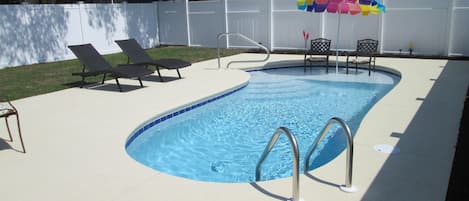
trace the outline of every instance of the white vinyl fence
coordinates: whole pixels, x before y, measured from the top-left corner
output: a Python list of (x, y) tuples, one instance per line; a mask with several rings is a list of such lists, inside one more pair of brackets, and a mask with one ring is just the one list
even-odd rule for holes
[[(413, 44), (414, 54), (435, 55), (460, 55), (469, 56), (469, 40), (466, 39), (469, 34), (469, 26), (464, 25), (464, 21), (469, 20), (469, 1), (465, 0), (383, 0), (387, 8), (387, 12), (381, 15), (357, 16), (345, 15), (340, 16), (341, 23), (338, 29), (338, 23), (339, 15), (327, 13), (313, 13), (297, 10), (295, 0), (214, 0), (202, 2), (188, 2), (182, 0), (176, 3), (188, 5), (189, 19), (188, 25), (190, 32), (188, 46), (216, 47), (216, 36), (222, 29), (226, 32), (239, 32), (267, 46), (272, 50), (285, 49), (299, 49), (304, 48), (304, 41), (302, 37), (302, 30), (308, 31), (313, 38), (320, 37), (330, 38), (333, 42), (332, 46), (335, 48), (338, 41), (338, 48), (344, 50), (351, 50), (355, 48), (357, 40), (367, 38), (379, 39), (380, 43), (380, 51), (386, 53), (408, 53), (409, 43)], [(256, 47), (236, 38), (229, 38), (229, 47)], [(339, 28), (339, 41), (336, 40)], [(199, 30), (203, 30), (203, 34), (199, 34)]]
[[(429, 55), (469, 56), (469, 26), (465, 25), (469, 18), (469, 0), (383, 0), (387, 8), (387, 12), (380, 15), (360, 16), (340, 15), (339, 40), (337, 40), (339, 14), (313, 13), (297, 10), (295, 0), (214, 0), (200, 1), (174, 0), (140, 4), (123, 3), (119, 4), (80, 4), (58, 5), (0, 5), (0, 67), (69, 59), (74, 57), (66, 46), (76, 44), (91, 43), (103, 54), (121, 51), (113, 40), (129, 38), (135, 38), (146, 48), (156, 46), (160, 44), (217, 47), (217, 34), (224, 32), (239, 32), (268, 47), (272, 50), (304, 48), (303, 30), (309, 32), (312, 38), (322, 37), (332, 39), (332, 49), (338, 48), (342, 50), (351, 50), (355, 48), (357, 39), (371, 38), (380, 40), (380, 51), (384, 53), (407, 53), (411, 42), (414, 46), (414, 53)], [(233, 36), (219, 41), (222, 47), (233, 47), (256, 48), (250, 44)]]
[(143, 47), (151, 47), (159, 45), (159, 39), (157, 19), (157, 4), (130, 4), (125, 3), (121, 4), (104, 4), (32, 5), (0, 5), (0, 68), (4, 67), (69, 59), (76, 58), (66, 46), (78, 44), (91, 43), (102, 54), (117, 52), (121, 51), (114, 41), (119, 39), (136, 38)]

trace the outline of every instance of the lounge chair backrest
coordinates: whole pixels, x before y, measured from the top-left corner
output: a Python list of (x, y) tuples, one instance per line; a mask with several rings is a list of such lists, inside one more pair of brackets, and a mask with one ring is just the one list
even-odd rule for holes
[(129, 58), (132, 62), (133, 63), (151, 63), (153, 60), (145, 51), (135, 39), (130, 39), (126, 40), (119, 40), (115, 41)]
[(97, 71), (108, 70), (112, 68), (112, 67), (97, 51), (91, 44), (82, 44), (84, 45), (79, 45), (69, 46), (70, 49), (81, 62), (88, 71)]

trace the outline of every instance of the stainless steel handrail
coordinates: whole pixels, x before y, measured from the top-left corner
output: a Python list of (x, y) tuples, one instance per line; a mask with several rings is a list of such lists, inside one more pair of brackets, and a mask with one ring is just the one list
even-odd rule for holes
[(346, 173), (345, 186), (340, 187), (342, 191), (349, 192), (353, 192), (357, 190), (352, 186), (353, 156), (353, 139), (351, 130), (344, 120), (337, 117), (332, 117), (328, 122), (321, 132), (320, 137), (315, 140), (305, 156), (304, 171), (305, 175), (308, 171), (310, 158), (319, 143), (325, 136), (332, 127), (333, 123), (339, 123), (343, 129), (344, 129), (347, 141), (347, 154)]
[(234, 63), (238, 63), (257, 62), (263, 62), (267, 61), (270, 57), (270, 52), (268, 48), (251, 39), (244, 35), (240, 33), (219, 33), (217, 37), (217, 52), (218, 62), (218, 66), (219, 70), (221, 68), (220, 53), (220, 48), (219, 43), (220, 39), (224, 36), (235, 35), (240, 37), (248, 41), (265, 50), (267, 54), (266, 58), (262, 60), (256, 60), (238, 61), (231, 61), (227, 64), (226, 68), (229, 68), (230, 65)]
[(260, 169), (262, 164), (270, 152), (282, 133), (286, 135), (288, 138), (292, 147), (293, 164), (293, 168), (292, 195), (293, 193), (292, 201), (299, 201), (299, 151), (297, 141), (294, 135), (290, 132), (288, 128), (283, 127), (279, 127), (272, 136), (272, 137), (270, 141), (266, 147), (260, 159), (257, 164), (256, 169), (256, 181), (259, 181), (260, 177), (261, 169)]

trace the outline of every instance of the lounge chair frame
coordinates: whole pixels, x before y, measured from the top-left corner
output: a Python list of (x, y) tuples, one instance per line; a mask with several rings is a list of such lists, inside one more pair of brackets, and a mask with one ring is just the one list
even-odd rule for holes
[(121, 93), (123, 91), (118, 79), (119, 78), (137, 78), (141, 87), (144, 87), (142, 82), (141, 77), (148, 75), (153, 74), (154, 71), (149, 70), (142, 65), (130, 64), (121, 64), (114, 68), (103, 58), (91, 44), (84, 44), (82, 45), (74, 45), (69, 47), (81, 62), (83, 66), (82, 72), (72, 73), (72, 75), (77, 76), (81, 76), (81, 81), (80, 88), (82, 88), (85, 82), (85, 78), (92, 76), (104, 75), (101, 82), (103, 85), (107, 75), (113, 76)]

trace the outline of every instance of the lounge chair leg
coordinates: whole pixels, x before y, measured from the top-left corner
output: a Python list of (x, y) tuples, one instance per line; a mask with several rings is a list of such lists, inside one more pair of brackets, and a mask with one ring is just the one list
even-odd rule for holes
[(13, 142), (13, 140), (11, 132), (7, 118), (9, 117), (5, 117), (5, 121), (8, 133), (9, 133), (10, 141), (11, 142)]
[(138, 77), (139, 82), (141, 87), (143, 88), (144, 87), (142, 81), (140, 77)]
[(160, 73), (159, 67), (157, 66), (156, 65), (156, 69), (159, 76), (161, 82), (165, 82), (164, 81)]
[(104, 83), (106, 77), (106, 74), (104, 74), (103, 77), (101, 84), (105, 84)]
[(179, 69), (176, 69), (179, 77), (179, 79), (181, 79), (181, 75), (180, 74)]
[(85, 78), (83, 75), (82, 77), (80, 85), (80, 88), (83, 88), (85, 82)]
[(116, 82), (120, 92), (122, 92), (122, 89), (118, 80), (118, 78), (115, 78)]

